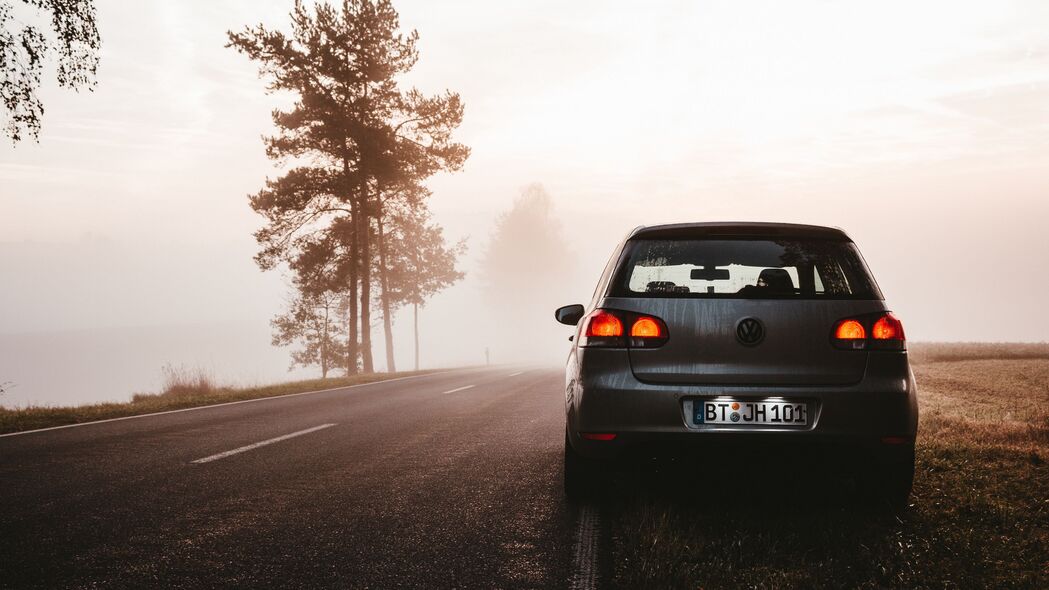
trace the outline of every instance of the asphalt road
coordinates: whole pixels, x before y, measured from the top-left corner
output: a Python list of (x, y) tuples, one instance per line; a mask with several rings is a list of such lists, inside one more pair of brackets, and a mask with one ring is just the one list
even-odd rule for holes
[(7, 587), (338, 587), (361, 588), (424, 587), (568, 587), (579, 566), (578, 529), (588, 527), (589, 516), (566, 505), (560, 488), (563, 434), (563, 373), (555, 370), (490, 368), (455, 371), (336, 390), (0, 438), (0, 585)]

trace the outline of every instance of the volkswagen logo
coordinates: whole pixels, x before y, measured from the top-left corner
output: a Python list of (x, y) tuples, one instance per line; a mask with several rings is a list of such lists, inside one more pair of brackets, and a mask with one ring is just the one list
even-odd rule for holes
[(736, 336), (740, 343), (747, 346), (754, 346), (760, 343), (764, 339), (765, 333), (764, 327), (760, 321), (754, 318), (748, 317), (740, 320), (736, 327)]

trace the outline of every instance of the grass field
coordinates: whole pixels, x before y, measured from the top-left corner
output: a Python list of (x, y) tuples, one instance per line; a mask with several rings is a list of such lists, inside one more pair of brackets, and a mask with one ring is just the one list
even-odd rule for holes
[(919, 387), (920, 418), (915, 485), (910, 508), (899, 516), (868, 510), (850, 497), (859, 492), (846, 481), (824, 483), (826, 489), (796, 488), (790, 480), (764, 481), (764, 489), (779, 486), (773, 496), (794, 497), (783, 506), (768, 500), (766, 495), (735, 489), (728, 498), (698, 494), (695, 501), (678, 494), (638, 495), (603, 508), (612, 532), (610, 573), (619, 587), (684, 588), (872, 588), (895, 587), (952, 588), (1049, 588), (1049, 345), (942, 344), (912, 346), (912, 360)]
[(347, 377), (306, 380), (262, 386), (234, 388), (215, 385), (212, 379), (205, 373), (168, 367), (165, 372), (166, 376), (164, 391), (158, 394), (136, 394), (129, 403), (104, 403), (70, 407), (32, 406), (24, 408), (10, 408), (0, 407), (0, 434), (78, 423), (237, 401), (355, 385), (407, 376), (425, 374), (431, 371), (388, 373), (377, 373)]

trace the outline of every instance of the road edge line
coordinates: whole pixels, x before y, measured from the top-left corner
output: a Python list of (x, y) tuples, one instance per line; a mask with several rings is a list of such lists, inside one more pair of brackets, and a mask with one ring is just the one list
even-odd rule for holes
[(462, 371), (476, 370), (476, 367), (466, 369), (455, 369), (417, 375), (412, 375), (320, 390), (293, 393), (213, 404), (142, 414), (69, 424), (30, 430), (0, 434), (0, 438), (10, 437), (56, 430), (134, 419), (215, 408), (233, 405), (249, 403), (330, 392), (398, 381), (440, 375)]

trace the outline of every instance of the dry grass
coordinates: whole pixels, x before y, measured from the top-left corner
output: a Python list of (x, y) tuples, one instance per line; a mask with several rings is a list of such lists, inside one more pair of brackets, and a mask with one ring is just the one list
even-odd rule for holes
[(935, 362), (985, 360), (1036, 359), (1049, 359), (1049, 343), (1003, 343), (961, 342), (959, 343), (923, 343), (911, 344), (909, 352), (912, 362), (918, 365), (922, 365)]
[[(221, 388), (217, 386), (214, 378), (210, 371), (203, 368), (188, 368), (182, 365), (178, 366), (167, 364), (161, 369), (164, 376), (163, 383), (163, 389), (160, 395), (170, 398), (180, 398), (206, 396)], [(134, 394), (132, 401), (140, 401), (157, 394)]]
[(164, 391), (159, 394), (135, 394), (131, 402), (94, 404), (72, 407), (33, 406), (22, 408), (10, 408), (0, 407), (0, 434), (178, 409), (251, 399), (354, 385), (413, 375), (429, 373), (433, 371), (389, 373), (378, 373), (348, 377), (307, 380), (255, 387), (237, 388), (216, 385), (211, 375), (207, 371), (168, 366), (164, 368)]
[(870, 511), (850, 500), (848, 484), (816, 503), (795, 511), (706, 507), (672, 498), (636, 498), (604, 509), (619, 532), (612, 541), (612, 568), (617, 585), (624, 587), (739, 588), (872, 588), (895, 587), (954, 588), (1049, 588), (1049, 345), (952, 344), (912, 346), (915, 373), (919, 384), (921, 412), (913, 506), (899, 517)]
[(1049, 359), (957, 360), (926, 363), (914, 366), (919, 385), (921, 408), (921, 437), (930, 441), (956, 440), (960, 443), (982, 448), (993, 448), (1036, 454), (1042, 460), (1049, 460)]

